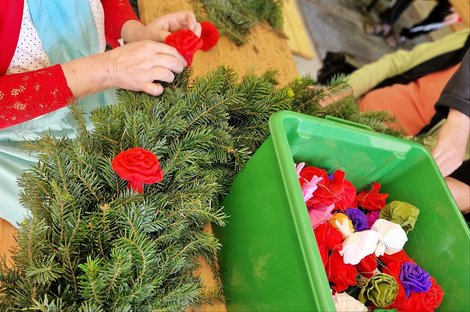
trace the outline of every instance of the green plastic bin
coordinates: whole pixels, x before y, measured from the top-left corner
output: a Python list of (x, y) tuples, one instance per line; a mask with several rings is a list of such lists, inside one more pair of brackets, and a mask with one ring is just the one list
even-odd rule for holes
[(304, 161), (309, 164), (327, 169), (343, 169), (347, 177), (359, 190), (367, 187), (376, 180), (382, 184), (382, 191), (390, 194), (387, 202), (394, 200), (408, 201), (421, 209), (416, 228), (408, 234), (409, 240), (405, 246), (407, 253), (432, 275), (446, 292), (440, 311), (470, 311), (469, 297), (470, 291), (470, 237), (469, 230), (452, 197), (431, 155), (421, 145), (367, 130), (345, 121), (338, 122), (285, 111), (274, 114), (269, 121), (270, 135), (234, 180), (230, 193), (224, 201), (225, 211), (230, 216), (226, 228), (216, 228), (215, 232), (223, 244), (218, 259), (229, 311), (335, 311), (329, 287), (294, 167), (294, 162)]

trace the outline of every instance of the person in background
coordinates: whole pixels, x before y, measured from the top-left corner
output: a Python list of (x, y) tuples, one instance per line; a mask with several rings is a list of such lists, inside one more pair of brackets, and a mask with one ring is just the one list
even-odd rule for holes
[(369, 23), (365, 24), (365, 32), (369, 34), (383, 37), (390, 46), (395, 47), (397, 43), (412, 39), (418, 36), (422, 35), (451, 24), (458, 22), (460, 18), (454, 10), (448, 0), (438, 0), (436, 5), (424, 20), (415, 24), (409, 28), (403, 28), (397, 37), (395, 34), (393, 29), (394, 25), (404, 11), (412, 4), (413, 0), (397, 0), (389, 7), (379, 14), (380, 22), (376, 23)]
[(464, 161), (468, 147), (470, 106), (469, 101), (469, 64), (470, 30), (465, 29), (432, 42), (420, 44), (410, 51), (401, 50), (385, 55), (375, 62), (362, 66), (346, 77), (350, 88), (343, 92), (326, 97), (320, 104), (324, 106), (329, 105), (343, 97), (353, 95), (357, 98), (360, 111), (386, 111), (396, 118), (403, 131), (410, 136), (432, 132), (437, 134), (437, 143), (432, 152), (438, 166), (446, 180), (448, 186), (461, 211), (465, 213), (470, 211), (470, 161)]
[[(75, 136), (75, 127), (71, 112), (67, 105), (79, 106), (90, 128), (89, 114), (92, 109), (116, 103), (115, 88), (144, 92), (157, 96), (163, 92), (162, 82), (172, 82), (175, 74), (182, 72), (187, 65), (185, 59), (172, 47), (163, 42), (167, 35), (180, 29), (189, 29), (200, 37), (201, 27), (192, 11), (182, 11), (162, 16), (146, 25), (139, 21), (127, 0), (47, 0), (24, 0), (14, 1), (0, 0), (0, 38), (2, 45), (0, 52), (0, 219), (5, 234), (6, 221), (15, 226), (23, 220), (27, 212), (20, 204), (17, 180), (21, 173), (37, 162), (36, 156), (21, 148), (21, 143), (26, 140), (34, 140), (46, 133), (55, 137)], [(105, 52), (107, 43), (112, 49)]]

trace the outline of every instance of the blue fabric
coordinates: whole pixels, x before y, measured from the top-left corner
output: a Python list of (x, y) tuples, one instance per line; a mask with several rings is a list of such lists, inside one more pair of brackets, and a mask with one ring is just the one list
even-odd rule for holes
[[(99, 53), (99, 38), (89, 1), (85, 0), (27, 0), (30, 10), (32, 20), (45, 50), (52, 64), (58, 64), (93, 54)], [(18, 177), (37, 162), (36, 156), (21, 148), (21, 141), (38, 139), (41, 135), (46, 133), (56, 137), (73, 137), (75, 133), (74, 121), (70, 110), (67, 107), (20, 124), (0, 130), (0, 217), (8, 221), (15, 226), (27, 216), (28, 212), (19, 202), (19, 189), (16, 182)], [(107, 91), (81, 99), (77, 104), (83, 112), (89, 127), (92, 127), (88, 115), (93, 109), (116, 102), (115, 89)]]
[(49, 58), (53, 65), (58, 64), (99, 52), (99, 40), (89, 1), (83, 0), (72, 1), (70, 0), (28, 0), (31, 16), (44, 48)]

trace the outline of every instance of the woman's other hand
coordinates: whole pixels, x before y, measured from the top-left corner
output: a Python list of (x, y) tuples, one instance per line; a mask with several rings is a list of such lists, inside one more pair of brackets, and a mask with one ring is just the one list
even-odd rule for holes
[(443, 176), (445, 177), (449, 175), (459, 167), (463, 162), (465, 156), (470, 130), (470, 118), (463, 113), (454, 109), (450, 109), (446, 122), (444, 123), (439, 132), (436, 147), (433, 149), (432, 154)]
[(181, 29), (188, 29), (194, 32), (199, 37), (201, 33), (201, 25), (197, 21), (193, 11), (177, 11), (179, 12), (164, 15), (158, 18), (146, 25), (144, 25), (138, 21), (134, 20), (127, 21), (123, 26), (121, 32), (122, 37), (126, 43), (144, 40), (152, 40), (160, 42), (164, 42), (165, 38), (170, 34)]

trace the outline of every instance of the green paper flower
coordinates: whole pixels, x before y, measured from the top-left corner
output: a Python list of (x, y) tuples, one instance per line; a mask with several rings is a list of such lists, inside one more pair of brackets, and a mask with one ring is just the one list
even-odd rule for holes
[(406, 202), (400, 201), (392, 201), (383, 208), (380, 212), (380, 218), (385, 219), (392, 222), (400, 225), (406, 233), (407, 233), (413, 229), (417, 220), (419, 213), (419, 208), (413, 205)]
[(395, 301), (398, 291), (398, 285), (395, 279), (391, 276), (387, 274), (382, 273), (378, 273), (371, 277), (365, 287), (362, 288), (358, 298), (360, 302), (366, 304), (367, 300), (373, 303), (376, 307), (383, 308), (390, 305)]

